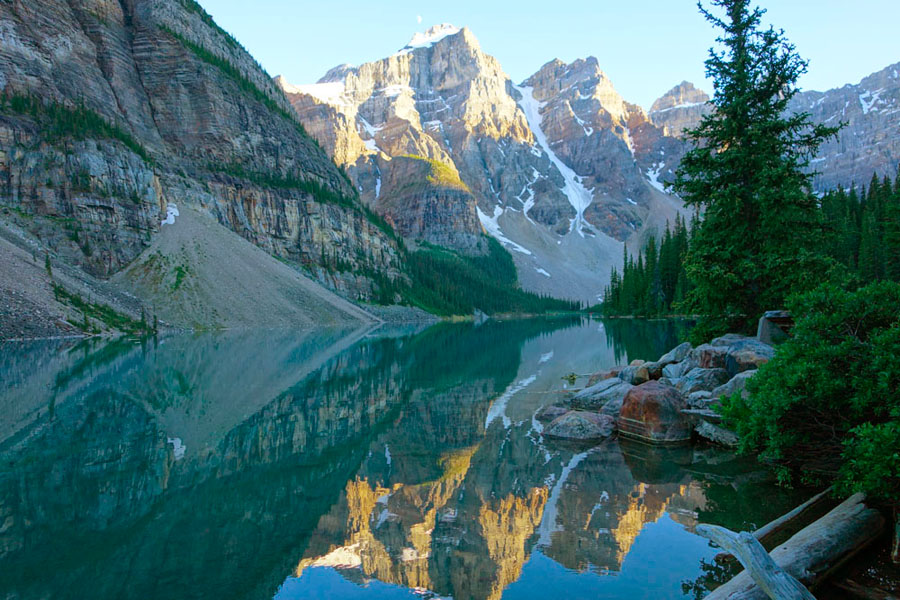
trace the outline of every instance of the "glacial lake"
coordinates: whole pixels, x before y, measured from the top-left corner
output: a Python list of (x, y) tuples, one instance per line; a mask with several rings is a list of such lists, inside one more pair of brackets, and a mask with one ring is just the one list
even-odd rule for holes
[(692, 531), (700, 522), (753, 529), (804, 501), (807, 493), (777, 488), (755, 461), (708, 446), (657, 449), (612, 438), (597, 447), (579, 447), (544, 440), (534, 414), (573, 388), (567, 379), (638, 358), (655, 359), (684, 336), (684, 325), (672, 322), (604, 321), (571, 318), (361, 330), (226, 332), (139, 339), (0, 343), (0, 599), (402, 599), (670, 599), (703, 597), (703, 582), (723, 577), (712, 560), (718, 551)]

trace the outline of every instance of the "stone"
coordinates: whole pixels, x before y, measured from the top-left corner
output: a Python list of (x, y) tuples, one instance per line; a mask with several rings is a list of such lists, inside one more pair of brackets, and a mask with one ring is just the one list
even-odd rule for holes
[(718, 425), (709, 422), (705, 420), (701, 420), (695, 427), (694, 430), (699, 436), (713, 443), (730, 448), (736, 448), (739, 444), (739, 436), (735, 433)]
[(583, 390), (571, 398), (569, 402), (574, 408), (593, 410), (602, 410), (607, 414), (617, 415), (624, 397), (633, 386), (617, 378), (602, 381), (589, 388)]
[(629, 366), (639, 366), (643, 365), (647, 362), (646, 361), (641, 359), (635, 359), (629, 363)]
[(732, 376), (744, 371), (757, 369), (771, 360), (775, 355), (775, 350), (772, 346), (754, 339), (746, 339), (735, 344), (729, 347), (728, 352), (725, 358), (725, 367)]
[(712, 390), (711, 397), (717, 401), (723, 397), (728, 397), (737, 392), (741, 393), (742, 397), (747, 398), (749, 394), (746, 390), (746, 382), (756, 374), (755, 370), (741, 372), (733, 377), (726, 383)]
[(646, 365), (642, 363), (639, 365), (633, 365), (625, 368), (619, 373), (618, 378), (628, 383), (634, 385), (638, 385), (650, 380), (650, 373)]
[(598, 371), (591, 375), (588, 381), (588, 387), (592, 386), (601, 381), (617, 377), (624, 367), (622, 366), (616, 366), (609, 369)]
[(710, 345), (719, 347), (720, 346), (731, 346), (739, 342), (750, 339), (748, 336), (734, 333), (729, 333), (713, 339), (710, 343)]
[(544, 430), (543, 434), (545, 437), (577, 441), (597, 441), (608, 437), (614, 433), (616, 426), (615, 418), (607, 415), (584, 411), (570, 411), (553, 420)]
[(690, 440), (692, 431), (689, 421), (680, 411), (687, 407), (683, 396), (675, 387), (651, 381), (635, 387), (626, 395), (617, 423), (620, 435), (655, 444), (669, 444), (682, 443)]
[(566, 407), (558, 404), (545, 406), (538, 410), (534, 417), (541, 422), (547, 422), (552, 421), (561, 416), (570, 410)]
[(692, 408), (701, 408), (699, 409), (707, 408), (711, 403), (714, 397), (712, 393), (704, 390), (701, 390), (690, 393), (687, 397), (687, 404)]
[(721, 368), (725, 368), (725, 361), (728, 350), (728, 346), (714, 346), (710, 344), (704, 344), (692, 350), (691, 355), (691, 359), (696, 362), (699, 367), (704, 369)]
[(657, 361), (655, 362), (648, 362), (643, 365), (648, 371), (649, 379), (654, 380), (659, 380), (662, 376), (662, 372), (664, 365)]
[(726, 370), (721, 368), (707, 369), (698, 367), (692, 370), (678, 380), (675, 387), (682, 393), (688, 395), (694, 392), (701, 391), (711, 391), (730, 380), (730, 375)]
[(689, 359), (676, 363), (670, 364), (663, 368), (662, 372), (662, 376), (671, 379), (675, 380), (681, 377), (694, 368), (700, 366), (696, 362), (690, 359)]
[(681, 362), (688, 358), (693, 348), (691, 344), (685, 341), (684, 343), (680, 344), (659, 358), (658, 362), (664, 367), (671, 364)]

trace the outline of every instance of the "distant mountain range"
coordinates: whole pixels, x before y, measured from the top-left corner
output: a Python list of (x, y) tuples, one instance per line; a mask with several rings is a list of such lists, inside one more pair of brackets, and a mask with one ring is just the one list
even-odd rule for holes
[[(134, 0), (130, 2), (41, 0), (0, 6), (0, 337), (64, 334), (91, 320), (75, 296), (111, 307), (135, 320), (150, 312), (169, 325), (208, 327), (357, 322), (369, 318), (345, 301), (374, 301), (410, 282), (407, 249), (433, 243), (469, 255), (486, 255), (489, 233), (511, 252), (525, 290), (594, 302), (627, 243), (632, 249), (685, 211), (681, 201), (664, 190), (687, 147), (680, 133), (703, 116), (707, 95), (684, 81), (646, 109), (623, 99), (593, 57), (566, 64), (554, 59), (517, 86), (467, 29), (443, 24), (418, 35), (392, 56), (359, 66), (335, 66), (316, 84), (298, 86), (271, 76), (193, 0)], [(873, 173), (893, 173), (900, 157), (900, 63), (838, 90), (801, 93), (795, 104), (824, 123), (848, 122), (839, 139), (824, 146), (814, 163), (819, 188), (866, 183)], [(63, 303), (51, 284), (63, 285), (74, 296)]]
[[(687, 147), (681, 132), (696, 125), (707, 109), (708, 94), (683, 81), (657, 100), (648, 111), (623, 99), (593, 56), (567, 64), (553, 59), (518, 86), (509, 79), (496, 59), (484, 53), (471, 30), (443, 24), (418, 35), (392, 56), (356, 67), (341, 65), (331, 70), (316, 84), (298, 86), (276, 77), (303, 123), (339, 165), (345, 168), (364, 201), (389, 220), (403, 236), (477, 253), (482, 228), (500, 241), (513, 253), (524, 288), (544, 293), (595, 302), (612, 266), (620, 263), (623, 241), (636, 246), (651, 232), (659, 232), (684, 209), (680, 200), (664, 190)], [(794, 105), (822, 122), (848, 122), (839, 139), (826, 145), (813, 163), (819, 189), (867, 182), (873, 173), (893, 173), (900, 158), (900, 82), (896, 64), (858, 84), (823, 93), (800, 93)]]

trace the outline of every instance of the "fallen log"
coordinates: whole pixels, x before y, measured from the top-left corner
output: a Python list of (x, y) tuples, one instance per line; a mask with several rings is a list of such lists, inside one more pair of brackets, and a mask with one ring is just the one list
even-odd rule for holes
[[(771, 559), (788, 574), (809, 588), (813, 588), (822, 581), (832, 572), (877, 538), (886, 523), (880, 512), (864, 505), (865, 494), (857, 494), (849, 498), (823, 517), (808, 526), (771, 552)], [(705, 600), (764, 600), (768, 597), (746, 570), (707, 596)]]
[(736, 533), (722, 527), (711, 525), (697, 525), (696, 532), (700, 535), (708, 538), (737, 558), (758, 587), (772, 600), (816, 600), (806, 587), (796, 579), (787, 573), (775, 562), (755, 536), (748, 532)]

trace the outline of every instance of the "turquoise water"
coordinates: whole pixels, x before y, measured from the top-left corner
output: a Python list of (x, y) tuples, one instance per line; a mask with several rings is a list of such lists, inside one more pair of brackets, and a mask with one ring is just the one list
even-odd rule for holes
[(636, 358), (654, 358), (678, 342), (684, 330), (678, 323), (570, 319), (438, 325), (425, 329), (230, 332), (169, 336), (157, 340), (57, 341), (0, 344), (0, 598), (280, 598), (448, 598), (465, 599), (692, 598), (702, 596), (702, 582), (719, 577), (709, 563), (716, 551), (691, 531), (698, 522), (719, 523), (735, 529), (755, 527), (795, 505), (798, 497), (773, 486), (755, 463), (709, 447), (656, 450), (611, 439), (597, 447), (575, 447), (543, 440), (535, 411), (565, 396), (570, 372), (581, 375)]

